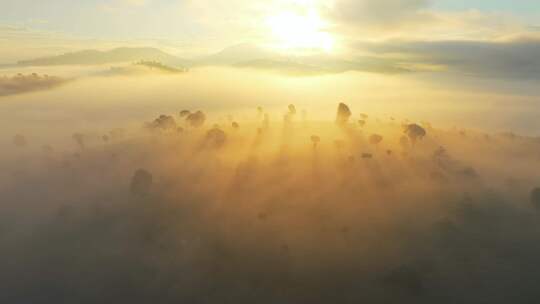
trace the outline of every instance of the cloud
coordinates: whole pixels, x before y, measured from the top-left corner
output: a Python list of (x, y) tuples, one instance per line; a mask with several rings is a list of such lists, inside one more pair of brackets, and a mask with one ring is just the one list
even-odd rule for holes
[(446, 40), (497, 39), (514, 35), (535, 32), (528, 19), (507, 12), (478, 10), (474, 9), (451, 11), (437, 9), (432, 6), (432, 1), (424, 0), (386, 0), (380, 1), (364, 0), (360, 1), (344, 0), (336, 0), (334, 5), (322, 10), (327, 18), (334, 23), (329, 29), (346, 41), (359, 38), (371, 41), (378, 41), (393, 38), (427, 40)]
[[(79, 19), (75, 20), (79, 7), (74, 4), (63, 6), (56, 1), (53, 7), (43, 6), (43, 13), (33, 18), (49, 20), (48, 25), (26, 24), (33, 27), (55, 29), (72, 35), (42, 32), (37, 35), (35, 30), (28, 30), (29, 33), (13, 32), (8, 41), (12, 47), (0, 49), (0, 60), (7, 62), (79, 50), (84, 47), (89, 48), (126, 44), (142, 46), (159, 46), (174, 54), (187, 53), (194, 57), (214, 52), (230, 45), (245, 43), (272, 45), (275, 38), (266, 21), (269, 17), (289, 12), (300, 15), (311, 13), (321, 16), (324, 26), (323, 31), (334, 36), (338, 52), (352, 40), (363, 39), (371, 41), (393, 38), (427, 40), (497, 39), (505, 36), (534, 31), (534, 25), (528, 24), (525, 18), (507, 13), (475, 10), (443, 11), (431, 5), (431, 0), (376, 0), (287, 1), (207, 0), (167, 1), (115, 0), (94, 2)], [(57, 7), (69, 12), (57, 19), (50, 10)], [(25, 2), (14, 6), (20, 14), (25, 13)], [(40, 39), (30, 41), (31, 34)], [(113, 13), (103, 15), (103, 9)], [(89, 37), (98, 37), (98, 39), (84, 39)]]
[(99, 9), (108, 13), (124, 13), (126, 9), (137, 9), (142, 8), (148, 5), (150, 1), (146, 0), (115, 0), (104, 3), (100, 3), (98, 6)]
[(507, 41), (466, 41), (462, 40), (440, 41), (390, 41), (378, 43), (360, 43), (356, 46), (360, 48), (376, 54), (399, 58), (403, 64), (416, 65), (432, 65), (444, 67), (446, 71), (459, 73), (486, 78), (519, 79), (540, 79), (540, 63), (537, 58), (540, 51), (540, 38), (523, 38)]
[(330, 17), (339, 23), (343, 23), (355, 26), (366, 26), (378, 28), (393, 28), (410, 22), (415, 23), (423, 23), (426, 19), (430, 19), (429, 15), (423, 13), (423, 9), (427, 8), (429, 4), (429, 0), (383, 0), (379, 1), (369, 0), (336, 0), (330, 12)]
[(142, 6), (146, 5), (151, 1), (147, 0), (124, 0), (122, 1), (128, 5), (137, 6)]

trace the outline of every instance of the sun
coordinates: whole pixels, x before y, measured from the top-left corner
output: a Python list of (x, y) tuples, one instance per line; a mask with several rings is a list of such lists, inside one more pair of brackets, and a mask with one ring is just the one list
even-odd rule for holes
[(318, 50), (331, 51), (334, 45), (334, 39), (329, 33), (325, 32), (326, 23), (320, 18), (316, 12), (311, 11), (306, 14), (302, 15), (292, 12), (283, 12), (279, 14), (271, 16), (267, 19), (267, 24), (272, 34), (275, 46), (281, 49), (314, 49)]

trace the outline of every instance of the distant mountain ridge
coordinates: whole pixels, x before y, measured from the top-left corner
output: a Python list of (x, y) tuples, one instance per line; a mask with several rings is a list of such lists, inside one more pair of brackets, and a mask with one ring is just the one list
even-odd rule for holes
[(270, 52), (251, 44), (239, 44), (224, 49), (216, 53), (190, 60), (180, 58), (162, 51), (160, 49), (148, 47), (138, 48), (122, 47), (106, 51), (92, 50), (85, 50), (67, 53), (61, 55), (18, 61), (17, 66), (46, 66), (69, 65), (89, 65), (110, 64), (130, 62), (159, 62), (165, 65), (175, 67), (185, 67), (216, 65), (224, 65), (233, 66), (237, 64), (259, 60), (279, 60), (282, 56)]
[(272, 52), (263, 49), (253, 44), (240, 44), (238, 45), (230, 46), (214, 54), (209, 55), (195, 60), (195, 64), (200, 65), (235, 65), (247, 62), (261, 60), (277, 60), (283, 56), (281, 56)]
[(169, 54), (155, 48), (133, 48), (123, 47), (107, 51), (89, 50), (67, 53), (62, 55), (19, 61), (17, 65), (24, 66), (42, 66), (65, 65), (92, 65), (139, 61), (158, 61), (164, 64), (174, 66), (181, 66), (186, 65), (188, 61)]
[(191, 60), (183, 59), (154, 48), (131, 48), (125, 47), (113, 49), (108, 51), (86, 50), (55, 56), (22, 61), (18, 62), (17, 66), (44, 66), (67, 65), (89, 65), (143, 62), (152, 62), (159, 63), (174, 69), (187, 70), (185, 69), (201, 66), (229, 66), (239, 68), (248, 68), (278, 71), (289, 73), (310, 75), (315, 74), (340, 73), (354, 71), (387, 74), (405, 73), (410, 71), (396, 62), (374, 57), (362, 57), (349, 60), (322, 53), (317, 55), (303, 56), (291, 56), (270, 51), (251, 44), (240, 44), (226, 48), (219, 52)]

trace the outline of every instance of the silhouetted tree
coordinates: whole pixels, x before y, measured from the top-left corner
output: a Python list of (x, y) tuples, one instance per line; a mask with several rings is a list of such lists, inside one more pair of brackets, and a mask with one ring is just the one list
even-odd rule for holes
[(226, 133), (218, 127), (216, 125), (215, 127), (208, 131), (206, 135), (206, 139), (207, 143), (208, 143), (214, 147), (219, 148), (223, 146), (226, 142), (227, 138)]
[(294, 104), (290, 104), (288, 107), (289, 113), (291, 115), (296, 115), (297, 111), (295, 106)]
[(341, 102), (338, 106), (338, 108), (336, 118), (336, 122), (337, 124), (342, 126), (348, 123), (349, 119), (352, 114), (349, 108), (346, 104), (342, 103)]
[(378, 145), (379, 144), (383, 141), (383, 137), (381, 135), (377, 134), (372, 134), (369, 138), (369, 142), (374, 145)]
[(167, 131), (168, 130), (176, 130), (177, 126), (175, 119), (171, 116), (167, 115), (161, 115), (149, 124), (147, 126), (152, 129)]
[(409, 124), (405, 126), (405, 131), (404, 131), (412, 143), (414, 145), (415, 145), (417, 140), (422, 138), (426, 136), (427, 133), (426, 133), (425, 129), (420, 126), (416, 124)]
[(365, 159), (369, 159), (373, 158), (373, 154), (369, 153), (362, 153), (361, 157)]
[(206, 115), (201, 111), (197, 111), (197, 112), (189, 114), (186, 119), (191, 126), (195, 128), (198, 128), (204, 125), (206, 119)]

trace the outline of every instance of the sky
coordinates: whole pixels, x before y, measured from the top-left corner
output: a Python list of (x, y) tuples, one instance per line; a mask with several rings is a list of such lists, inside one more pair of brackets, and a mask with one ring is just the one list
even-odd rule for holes
[(535, 0), (522, 0), (518, 1), (498, 0), (475, 0), (471, 1), (463, 0), (439, 0), (434, 2), (435, 7), (443, 9), (454, 9), (458, 10), (469, 9), (477, 9), (485, 11), (510, 11), (519, 14), (527, 15), (539, 10), (540, 6), (539, 2)]
[[(512, 94), (539, 97), (538, 82), (540, 78), (540, 2), (533, 0), (510, 1), (494, 0), (281, 0), (264, 1), (244, 0), (89, 0), (83, 1), (61, 0), (36, 1), (32, 0), (0, 0), (0, 64), (4, 64), (88, 49), (108, 50), (118, 47), (155, 47), (182, 58), (198, 60), (232, 46), (249, 45), (292, 58), (307, 58), (327, 66), (343, 67), (347, 70), (434, 72), (438, 74), (419, 74), (431, 83), (441, 82), (446, 88), (458, 82), (460, 88), (477, 85), (487, 94), (492, 91), (511, 90)], [(238, 62), (245, 58), (254, 48), (237, 53)]]
[[(538, 35), (540, 23), (540, 2), (532, 0), (511, 1), (497, 0), (430, 0), (275, 0), (271, 1), (221, 0), (89, 0), (82, 1), (56, 0), (37, 1), (28, 0), (0, 0), (0, 37), (3, 44), (9, 43), (15, 48), (28, 48), (27, 39), (47, 37), (45, 42), (35, 39), (31, 48), (37, 51), (76, 48), (82, 44), (93, 44), (97, 47), (107, 47), (109, 43), (152, 43), (164, 47), (169, 47), (177, 53), (208, 52), (240, 43), (253, 43), (287, 48), (312, 47), (339, 52), (351, 51), (350, 43), (354, 40), (377, 41), (388, 39), (431, 40), (484, 40), (507, 39), (512, 36), (523, 35)], [(296, 44), (290, 42), (301, 37), (318, 35), (313, 41)], [(295, 37), (284, 37), (287, 30), (299, 28), (307, 24), (308, 29), (296, 31)], [(25, 55), (27, 51), (13, 52)]]

